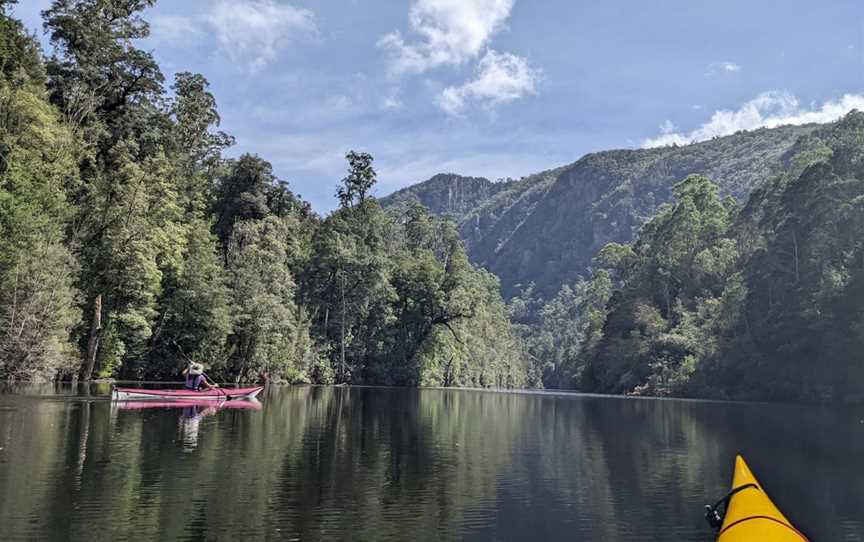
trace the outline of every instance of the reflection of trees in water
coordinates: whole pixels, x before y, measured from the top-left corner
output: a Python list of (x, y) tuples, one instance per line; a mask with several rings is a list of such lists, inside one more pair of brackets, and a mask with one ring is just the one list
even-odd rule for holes
[[(579, 400), (584, 414), (581, 418), (585, 433), (595, 443), (587, 449), (593, 452), (584, 458), (588, 463), (584, 469), (605, 473), (607, 491), (602, 500), (593, 497), (598, 493), (591, 491), (591, 514), (610, 519), (601, 524), (606, 526), (605, 539), (633, 539), (638, 535), (650, 540), (697, 540), (709, 533), (701, 517), (702, 505), (721, 495), (710, 488), (727, 469), (732, 457), (720, 458), (710, 439), (710, 427), (699, 426), (691, 415), (690, 404), (648, 400), (596, 399)], [(716, 489), (725, 491), (726, 479)]]
[(508, 458), (520, 420), (496, 416), (478, 416), (479, 412), (493, 413), (493, 403), (500, 402), (501, 395), (435, 391), (328, 388), (312, 390), (314, 411), (304, 432), (300, 447), (285, 455), (278, 496), (274, 498), (274, 514), (284, 519), (294, 536), (314, 537), (344, 529), (359, 541), (380, 538), (419, 540), (455, 537), (468, 509), (495, 499), (495, 475)]
[(68, 411), (71, 405), (58, 402), (43, 402), (34, 399), (17, 402), (15, 406), (0, 413), (0, 446), (4, 447), (0, 455), (0, 533), (6, 533), (29, 533), (28, 522), (35, 512), (51, 513), (55, 493), (46, 480), (57, 477), (64, 463), (63, 456), (65, 451), (69, 420)]
[[(701, 519), (701, 505), (725, 492), (734, 453), (745, 452), (765, 485), (802, 528), (829, 540), (861, 536), (859, 484), (839, 484), (858, 471), (856, 450), (864, 449), (864, 436), (854, 412), (767, 405), (742, 405), (492, 393), (468, 391), (298, 387), (269, 390), (262, 413), (222, 410), (197, 427), (197, 448), (184, 447), (182, 410), (120, 412), (104, 402), (21, 399), (15, 412), (0, 412), (0, 530), (31, 538), (92, 539), (95, 532), (106, 538), (220, 539), (228, 532), (246, 532), (251, 537), (318, 539), (331, 538), (423, 540), (428, 539), (561, 538), (567, 528), (575, 540), (700, 539), (707, 533)], [(817, 459), (821, 476), (812, 480), (787, 473), (807, 471)]]
[(436, 391), (324, 388), (281, 388), (265, 399), (265, 414), (223, 411), (197, 429), (197, 447), (184, 454), (183, 433), (178, 433), (181, 411), (119, 412), (104, 403), (35, 401), (27, 416), (16, 417), (13, 431), (15, 470), (8, 463), (0, 464), (4, 500), (0, 505), (0, 518), (16, 518), (4, 527), (20, 533), (29, 532), (28, 521), (35, 516), (38, 538), (90, 538), (91, 533), (111, 533), (110, 538), (172, 538), (217, 536), (228, 530), (279, 536), (294, 532), (309, 537), (342, 529), (364, 540), (386, 536), (399, 539), (425, 539), (456, 535), (462, 523), (484, 518), (483, 509), (494, 507), (497, 474), (510, 462), (512, 445), (520, 430), (519, 412), (505, 395)]
[[(89, 499), (96, 495), (99, 500), (115, 488), (106, 478), (109, 471), (126, 470), (132, 466), (124, 462), (125, 457), (111, 458), (110, 437), (113, 418), (107, 402), (87, 399), (81, 400), (36, 399), (28, 397), (16, 402), (20, 407), (16, 416), (0, 417), (0, 426), (5, 448), (0, 466), (0, 538), (9, 533), (34, 539), (65, 539), (76, 534), (74, 503)], [(84, 531), (80, 529), (76, 535), (82, 535)]]
[[(777, 427), (767, 404), (750, 408), (771, 418), (761, 420), (762, 431), (748, 435), (742, 428), (760, 425), (759, 416), (751, 416), (745, 405), (635, 399), (576, 397), (541, 402), (543, 407), (533, 418), (538, 421), (529, 431), (526, 441), (542, 443), (544, 452), (541, 472), (533, 473), (526, 479), (546, 479), (544, 501), (579, 503), (573, 511), (575, 532), (586, 539), (619, 540), (645, 539), (650, 540), (698, 540), (708, 534), (700, 513), (702, 505), (719, 497), (727, 491), (735, 453), (751, 451), (754, 457), (769, 457), (774, 454), (766, 450), (766, 426)], [(822, 446), (814, 440), (813, 447)]]
[[(576, 503), (571, 513), (575, 534), (587, 540), (701, 540), (707, 534), (700, 507), (728, 492), (734, 455), (741, 452), (751, 461), (761, 481), (781, 503), (782, 507), (803, 531), (825, 535), (827, 526), (834, 530), (825, 540), (861, 536), (864, 525), (860, 520), (860, 484), (842, 483), (846, 491), (838, 491), (838, 482), (848, 479), (848, 473), (862, 472), (850, 450), (864, 450), (864, 431), (851, 432), (853, 416), (826, 409), (785, 405), (714, 403), (574, 396), (553, 401), (543, 399), (537, 411), (529, 416), (535, 422), (527, 428), (524, 440), (528, 449), (537, 444), (543, 449), (542, 468), (523, 477), (544, 482), (524, 489), (525, 498), (548, 503)], [(822, 454), (817, 477), (803, 476), (799, 473), (815, 473), (812, 461)], [(498, 516), (509, 516), (502, 506)], [(560, 516), (549, 523), (563, 524)]]

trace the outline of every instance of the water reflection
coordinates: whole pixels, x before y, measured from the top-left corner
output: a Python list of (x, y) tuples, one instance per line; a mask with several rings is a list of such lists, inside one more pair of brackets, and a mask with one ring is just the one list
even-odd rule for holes
[(859, 459), (864, 448), (864, 426), (861, 411), (768, 405), (639, 400), (463, 391), (301, 387), (267, 390), (261, 404), (225, 403), (228, 408), (194, 405), (171, 408), (114, 404), (104, 400), (109, 389), (25, 389), (0, 395), (0, 539), (93, 540), (95, 532), (105, 539), (245, 539), (452, 540), (710, 540), (700, 507), (726, 492), (735, 452), (744, 453), (766, 487), (793, 521), (815, 540), (864, 540), (864, 467)]

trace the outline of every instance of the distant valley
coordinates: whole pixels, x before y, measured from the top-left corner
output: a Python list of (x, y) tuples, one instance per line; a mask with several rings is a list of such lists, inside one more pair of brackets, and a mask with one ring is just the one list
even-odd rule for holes
[(632, 150), (614, 150), (588, 154), (571, 164), (515, 180), (495, 182), (481, 177), (466, 177), (451, 173), (441, 174), (393, 193), (380, 201), (384, 207), (403, 207), (414, 201), (420, 202), (435, 215), (449, 217), (457, 222), (471, 260), (499, 276), (504, 297), (512, 297), (534, 282), (536, 294), (549, 298), (564, 284), (588, 275), (596, 252), (608, 242), (631, 242), (642, 224), (671, 199), (673, 186), (690, 174), (704, 175), (720, 186), (720, 193), (744, 201), (754, 186), (784, 168), (784, 155), (791, 149), (797, 138), (814, 131), (816, 124), (755, 130), (685, 146)]

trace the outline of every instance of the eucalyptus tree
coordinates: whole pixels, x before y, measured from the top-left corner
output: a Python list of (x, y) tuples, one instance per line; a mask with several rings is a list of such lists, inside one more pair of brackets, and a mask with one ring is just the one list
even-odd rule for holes
[(222, 151), (234, 144), (234, 138), (218, 129), (221, 119), (217, 109), (216, 99), (208, 89), (209, 83), (203, 75), (182, 72), (175, 75), (175, 80), (172, 86), (175, 96), (167, 108), (172, 121), (171, 139), (172, 145), (171, 154), (176, 156), (183, 183), (181, 194), (184, 208), (198, 217), (208, 214), (216, 196), (217, 179), (222, 172), (223, 166)]
[(343, 180), (336, 193), (342, 207), (351, 207), (364, 204), (371, 189), (377, 181), (375, 171), (372, 165), (374, 159), (370, 154), (363, 152), (358, 152), (351, 150), (345, 157), (349, 165), (348, 175)]
[(9, 17), (5, 11), (12, 2), (0, 2), (0, 151), (0, 379), (52, 378), (57, 373), (74, 371), (77, 365), (76, 353), (69, 341), (70, 330), (80, 317), (77, 307), (77, 292), (74, 286), (78, 264), (64, 242), (64, 230), (72, 211), (64, 195), (64, 185), (76, 176), (76, 159), (80, 146), (73, 133), (63, 125), (57, 113), (44, 97), (45, 74), (40, 62), (38, 46), (20, 22)]

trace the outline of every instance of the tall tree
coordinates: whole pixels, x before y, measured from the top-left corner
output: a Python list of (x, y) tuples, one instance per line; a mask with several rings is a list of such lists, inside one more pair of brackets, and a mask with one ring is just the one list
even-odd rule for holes
[(133, 137), (147, 126), (136, 126), (133, 119), (142, 120), (142, 114), (161, 99), (163, 76), (151, 54), (134, 47), (134, 41), (149, 36), (149, 27), (139, 13), (154, 4), (156, 0), (54, 0), (51, 7), (43, 13), (45, 28), (55, 49), (55, 55), (47, 62), (52, 98), (73, 126), (84, 125), (91, 129), (88, 137), (99, 141), (102, 152), (116, 139)]
[(333, 344), (332, 358), (338, 381), (362, 380), (362, 373), (367, 360), (369, 343), (364, 339), (370, 336), (390, 318), (388, 301), (393, 294), (389, 279), (392, 268), (390, 248), (397, 235), (396, 226), (375, 202), (368, 202), (363, 208), (343, 208), (328, 216), (316, 230), (312, 240), (312, 253), (307, 275), (304, 281), (304, 297), (317, 308), (316, 328), (323, 341)]
[(163, 77), (151, 54), (134, 47), (134, 40), (148, 36), (149, 29), (139, 12), (153, 4), (153, 0), (57, 0), (42, 14), (56, 52), (47, 63), (51, 100), (61, 109), (68, 124), (80, 133), (89, 150), (80, 160), (81, 182), (68, 191), (77, 209), (71, 232), (82, 264), (81, 289), (86, 292), (88, 320), (92, 318), (96, 299), (100, 299), (102, 327), (97, 327), (82, 341), (99, 348), (87, 348), (90, 355), (82, 366), (82, 378), (89, 379), (96, 370), (108, 375), (126, 362), (125, 374), (136, 377), (146, 371), (146, 354), (160, 294), (163, 268), (178, 265), (179, 252), (175, 225), (181, 216), (178, 204), (177, 176), (166, 153), (166, 133), (170, 123), (163, 110)]
[(214, 211), (216, 218), (215, 231), (225, 247), (236, 222), (249, 220), (259, 220), (271, 213), (268, 204), (268, 194), (278, 182), (270, 163), (254, 155), (245, 154), (230, 164), (227, 173), (220, 181)]
[(71, 210), (64, 196), (65, 183), (76, 176), (76, 156), (80, 146), (74, 136), (62, 123), (44, 96), (44, 73), (39, 62), (38, 47), (20, 23), (5, 14), (9, 2), (0, 3), (0, 379), (50, 379), (62, 372), (69, 372), (77, 365), (76, 354), (69, 341), (70, 328), (78, 321), (77, 292), (74, 287), (77, 262), (64, 243), (64, 228), (70, 218)]
[(221, 131), (214, 131), (220, 124), (221, 120), (217, 110), (215, 97), (208, 91), (209, 83), (202, 75), (183, 72), (176, 74), (173, 86), (175, 97), (170, 106), (169, 111), (174, 125), (173, 134), (174, 146), (170, 152), (178, 157), (184, 183), (181, 193), (184, 207), (199, 217), (209, 211), (215, 197), (215, 186), (222, 164), (221, 151), (234, 144), (234, 138)]
[(231, 366), (226, 371), (240, 381), (264, 374), (292, 381), (306, 380), (316, 363), (316, 353), (309, 337), (309, 322), (304, 309), (295, 302), (296, 285), (290, 271), (294, 251), (293, 240), (300, 238), (294, 233), (302, 226), (295, 216), (280, 217), (271, 216), (262, 220), (238, 222), (232, 233), (228, 248), (228, 265), (231, 276), (235, 322), (230, 341), (232, 352)]
[(181, 262), (177, 268), (165, 273), (163, 294), (158, 304), (159, 312), (151, 341), (147, 374), (148, 378), (170, 378), (179, 373), (180, 366), (192, 360), (211, 364), (215, 363), (224, 369), (227, 340), (233, 324), (231, 291), (228, 286), (228, 276), (217, 253), (216, 237), (209, 231), (209, 223), (200, 220), (191, 222), (185, 226), (186, 234)]
[(372, 165), (374, 159), (370, 154), (363, 152), (359, 153), (353, 150), (345, 155), (348, 162), (348, 175), (342, 180), (342, 184), (338, 188), (336, 193), (342, 207), (362, 206), (365, 202), (369, 192), (376, 182), (376, 173)]

